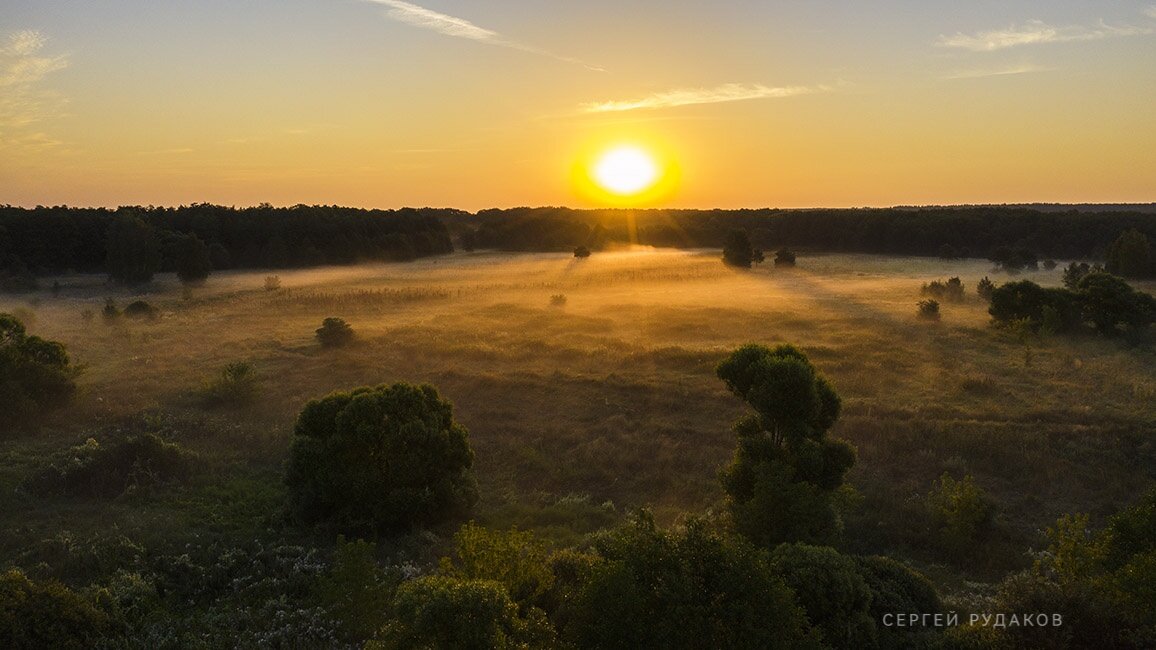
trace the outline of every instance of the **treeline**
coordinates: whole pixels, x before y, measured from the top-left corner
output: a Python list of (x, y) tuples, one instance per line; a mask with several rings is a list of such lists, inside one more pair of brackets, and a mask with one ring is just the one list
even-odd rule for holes
[(554, 207), (483, 210), (475, 215), (462, 213), (445, 216), (465, 247), (520, 251), (566, 251), (580, 245), (595, 248), (618, 242), (680, 248), (721, 247), (732, 229), (746, 229), (754, 246), (768, 251), (781, 247), (839, 252), (957, 257), (988, 257), (1001, 246), (1025, 249), (1047, 258), (1103, 258), (1121, 232), (1134, 229), (1156, 240), (1156, 215), (1139, 211), (1047, 212), (1017, 207), (994, 207), (779, 210), (775, 209), (743, 210), (578, 210)]
[(114, 231), (117, 223), (141, 221), (147, 228), (143, 236), (160, 252), (159, 271), (174, 271), (188, 239), (194, 237), (206, 245), (213, 269), (246, 268), (286, 268), (376, 260), (401, 261), (450, 252), (454, 249), (442, 218), (457, 211), (428, 209), (368, 210), (330, 206), (295, 206), (281, 209), (266, 205), (241, 209), (207, 204), (171, 208), (157, 207), (84, 208), (54, 207), (23, 208), (0, 205), (0, 271), (12, 276), (66, 272), (107, 272), (110, 253), (116, 258)]

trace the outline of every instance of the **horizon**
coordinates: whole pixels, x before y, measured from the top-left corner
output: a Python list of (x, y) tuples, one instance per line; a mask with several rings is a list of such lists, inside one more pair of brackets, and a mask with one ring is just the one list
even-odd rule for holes
[[(372, 0), (206, 3), (122, 0), (96, 5), (14, 0), (0, 10), (0, 202), (19, 205), (179, 205), (203, 201), (223, 205), (452, 205), (468, 211), (536, 205), (586, 209), (618, 206), (675, 209), (797, 209), (908, 206), (1152, 203), (1156, 186), (1156, 4), (1151, 0), (1104, 5), (1068, 0), (1043, 7), (1021, 0), (980, 8), (945, 2), (876, 4), (717, 6), (691, 2), (549, 3)], [(637, 149), (655, 174), (646, 187), (591, 178), (609, 151)]]

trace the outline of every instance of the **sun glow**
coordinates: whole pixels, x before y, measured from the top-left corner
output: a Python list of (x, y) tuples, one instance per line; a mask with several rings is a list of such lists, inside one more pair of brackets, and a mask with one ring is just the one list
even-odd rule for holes
[(606, 152), (595, 164), (592, 170), (593, 178), (597, 184), (612, 193), (625, 196), (638, 194), (650, 187), (656, 182), (660, 175), (658, 167), (654, 160), (647, 152), (632, 146), (622, 146)]

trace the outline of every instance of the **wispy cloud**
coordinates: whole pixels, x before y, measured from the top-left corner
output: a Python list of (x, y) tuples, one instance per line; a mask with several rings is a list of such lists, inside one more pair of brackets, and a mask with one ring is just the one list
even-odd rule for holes
[(1147, 16), (1151, 18), (1156, 19), (1156, 5), (1152, 5), (1143, 10), (1143, 13)]
[(40, 87), (43, 79), (50, 74), (68, 66), (67, 56), (46, 56), (41, 53), (46, 42), (45, 37), (37, 31), (23, 30), (9, 34), (5, 40), (0, 42), (0, 148), (24, 147), (36, 149), (58, 145), (59, 141), (36, 129), (38, 123), (61, 114), (64, 101), (62, 97)]
[(991, 68), (963, 70), (945, 76), (944, 79), (950, 80), (965, 79), (971, 79), (989, 77), (1025, 74), (1048, 71), (1052, 69), (1031, 63), (1013, 65)]
[(491, 45), (508, 48), (544, 56), (568, 63), (577, 64), (596, 71), (604, 71), (603, 69), (572, 57), (563, 56), (540, 48), (507, 39), (497, 32), (477, 25), (468, 20), (434, 11), (402, 0), (365, 0), (370, 2), (388, 7), (387, 15), (394, 20), (440, 33), (444, 35), (472, 40)]
[(941, 35), (938, 42), (939, 46), (965, 49), (973, 51), (991, 51), (1026, 45), (1069, 42), (1092, 41), (1110, 38), (1150, 34), (1155, 30), (1150, 28), (1127, 25), (1117, 27), (1109, 25), (1101, 21), (1095, 26), (1068, 26), (1056, 27), (1038, 20), (1031, 20), (1022, 25), (970, 34), (957, 33), (952, 36)]
[(588, 113), (600, 113), (669, 108), (690, 105), (709, 104), (769, 98), (781, 98), (830, 91), (828, 86), (801, 86), (771, 87), (759, 84), (750, 84), (730, 83), (711, 88), (692, 88), (676, 89), (652, 94), (638, 99), (587, 103), (580, 106), (581, 111)]

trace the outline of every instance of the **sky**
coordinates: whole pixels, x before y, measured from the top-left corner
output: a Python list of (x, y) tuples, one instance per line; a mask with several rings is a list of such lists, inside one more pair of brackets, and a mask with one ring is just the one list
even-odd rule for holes
[(694, 208), (833, 207), (976, 203), (1156, 201), (1156, 2), (1102, 0), (737, 0), (725, 2), (674, 0), (131, 0), (5, 0), (0, 7), (0, 205), (334, 204), (364, 207), (434, 206), (467, 209), (552, 205), (595, 207), (614, 202), (576, 180), (606, 148), (626, 143), (650, 152), (666, 174), (661, 189), (617, 204)]

